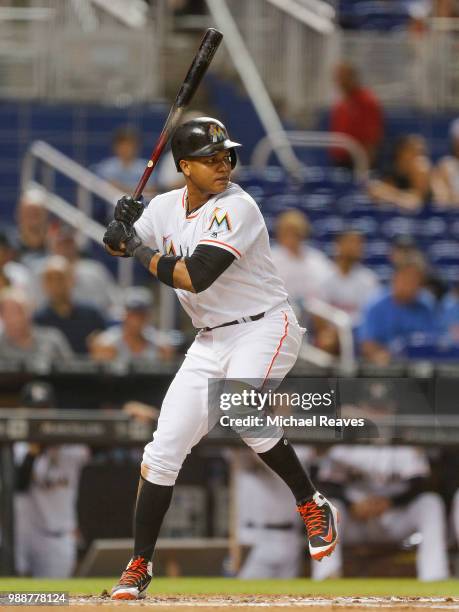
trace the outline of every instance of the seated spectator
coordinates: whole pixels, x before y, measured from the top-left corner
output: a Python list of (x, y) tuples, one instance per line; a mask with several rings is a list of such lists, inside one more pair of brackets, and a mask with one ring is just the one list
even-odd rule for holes
[(2, 332), (0, 336), (0, 359), (7, 360), (21, 360), (39, 357), (46, 361), (60, 361), (73, 357), (73, 352), (64, 335), (57, 329), (50, 327), (38, 327), (32, 324), (32, 303), (21, 290), (14, 288), (5, 288), (0, 293), (0, 321), (3, 325)]
[(105, 311), (117, 304), (117, 287), (111, 275), (104, 265), (99, 262), (89, 258), (81, 257), (74, 230), (67, 226), (61, 226), (55, 232), (50, 233), (49, 248), (52, 255), (58, 255), (64, 257), (71, 263), (74, 281), (73, 294), (79, 300)]
[(459, 344), (459, 287), (457, 286), (443, 298), (441, 305), (441, 326), (443, 331), (447, 333), (450, 340), (455, 344)]
[(150, 325), (151, 311), (153, 303), (150, 292), (146, 288), (138, 287), (132, 287), (126, 291), (125, 304), (125, 315), (121, 324), (111, 327), (94, 338), (91, 343), (91, 357), (98, 361), (111, 361), (117, 359), (121, 361), (150, 360), (154, 359), (169, 360), (174, 356), (175, 350), (167, 334), (163, 334)]
[(431, 334), (438, 328), (434, 311), (433, 300), (422, 291), (425, 271), (424, 261), (418, 257), (414, 257), (394, 270), (390, 289), (367, 306), (359, 332), (360, 348), (364, 358), (378, 365), (387, 365), (391, 360), (393, 356), (398, 354), (412, 335), (417, 332)]
[(18, 287), (26, 292), (30, 289), (31, 283), (31, 276), (29, 270), (22, 264), (15, 260), (16, 251), (14, 243), (10, 235), (6, 232), (0, 231), (0, 289), (9, 286)]
[(409, 135), (400, 138), (396, 144), (393, 154), (391, 166), (382, 180), (374, 180), (369, 183), (368, 189), (370, 197), (377, 203), (383, 203), (392, 204), (405, 210), (414, 212), (420, 209), (424, 204), (429, 202), (435, 198), (431, 163), (428, 157), (425, 140), (421, 136)]
[[(94, 168), (95, 173), (110, 183), (122, 192), (128, 194), (133, 192), (145, 169), (148, 160), (139, 157), (140, 139), (138, 132), (134, 127), (126, 126), (117, 129), (114, 135), (112, 143), (113, 151), (114, 155), (96, 164)], [(150, 178), (150, 183), (144, 191), (145, 196), (154, 195), (154, 190)]]
[[(374, 272), (361, 264), (364, 246), (364, 239), (360, 233), (353, 231), (347, 231), (338, 235), (335, 242), (336, 246), (335, 262), (330, 273), (324, 278), (320, 289), (321, 299), (334, 307), (344, 311), (349, 315), (351, 324), (355, 329), (360, 323), (363, 310), (380, 289), (378, 278)], [(338, 355), (340, 351), (337, 329), (330, 321), (315, 316), (314, 320), (315, 340), (315, 345), (331, 354)]]
[[(362, 85), (355, 67), (348, 63), (340, 63), (335, 69), (334, 76), (335, 84), (343, 97), (331, 109), (330, 131), (344, 134), (354, 139), (364, 148), (370, 165), (374, 165), (383, 137), (383, 116), (381, 106), (373, 92)], [(348, 167), (352, 167), (352, 160), (347, 151), (339, 148), (333, 148), (331, 152), (332, 159), (336, 165)]]
[(320, 562), (312, 564), (312, 577), (317, 580), (341, 576), (343, 567), (342, 544), (368, 544), (392, 542), (399, 545), (406, 538), (417, 533), (421, 535), (416, 562), (418, 579), (424, 581), (445, 580), (449, 575), (447, 551), (445, 505), (440, 496), (431, 490), (429, 461), (423, 449), (404, 446), (339, 445), (331, 448), (320, 463), (318, 476), (320, 489), (338, 509), (340, 518), (340, 540), (333, 554)]
[[(393, 267), (396, 268), (411, 260), (413, 256), (422, 258), (423, 256), (421, 251), (412, 237), (407, 235), (400, 235), (395, 237), (392, 242), (389, 254), (389, 259)], [(423, 287), (430, 293), (434, 301), (440, 301), (448, 289), (441, 275), (433, 268), (428, 264), (425, 271)]]
[(37, 187), (33, 187), (25, 190), (22, 194), (19, 201), (17, 209), (17, 221), (19, 237), (19, 249), (21, 261), (27, 265), (32, 264), (46, 255), (47, 249), (46, 241), (49, 225), (48, 211), (45, 206), (46, 199), (46, 195), (45, 191)]
[(289, 210), (279, 215), (276, 222), (276, 243), (272, 249), (272, 258), (279, 275), (283, 280), (291, 301), (299, 305), (305, 300), (319, 296), (319, 286), (323, 283), (323, 279), (332, 272), (332, 263), (327, 256), (317, 249), (307, 244), (307, 240), (310, 236), (311, 230), (309, 222), (305, 214), (297, 210)]
[(91, 334), (105, 329), (106, 323), (103, 316), (99, 310), (93, 306), (75, 301), (72, 296), (74, 279), (71, 264), (64, 258), (58, 255), (49, 257), (46, 261), (42, 274), (43, 290), (48, 302), (35, 313), (34, 320), (37, 325), (44, 326), (49, 326), (59, 329), (67, 339), (75, 353), (83, 355), (88, 353), (88, 342)]
[(459, 207), (459, 117), (451, 123), (450, 130), (451, 154), (441, 159), (437, 167), (435, 174), (439, 187), (443, 192), (443, 199), (442, 203), (446, 204), (450, 206)]
[(336, 246), (336, 254), (331, 273), (324, 281), (321, 291), (321, 298), (329, 304), (347, 312), (351, 316), (353, 327), (360, 323), (363, 309), (380, 289), (378, 278), (372, 270), (361, 263), (364, 250), (364, 237), (358, 232), (350, 230), (337, 235), (335, 242)]

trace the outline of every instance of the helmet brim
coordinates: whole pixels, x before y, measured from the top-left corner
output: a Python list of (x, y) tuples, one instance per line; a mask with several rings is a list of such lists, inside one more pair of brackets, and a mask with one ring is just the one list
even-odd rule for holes
[(218, 152), (225, 150), (231, 150), (231, 163), (233, 170), (237, 162), (237, 157), (236, 153), (234, 149), (242, 146), (242, 144), (227, 139), (220, 142), (214, 143), (210, 143), (198, 150), (188, 154), (179, 160), (176, 165), (179, 172), (181, 172), (180, 163), (181, 159), (195, 158), (204, 157), (208, 157)]

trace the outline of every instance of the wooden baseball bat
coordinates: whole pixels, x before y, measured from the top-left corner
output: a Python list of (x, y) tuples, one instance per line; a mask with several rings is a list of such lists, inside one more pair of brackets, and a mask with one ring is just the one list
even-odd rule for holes
[(208, 28), (204, 35), (199, 48), (194, 58), (172, 106), (162, 131), (153, 150), (144, 172), (132, 196), (136, 200), (140, 198), (147, 182), (161, 155), (167, 143), (172, 132), (177, 125), (183, 112), (189, 104), (215, 54), (216, 51), (221, 42), (223, 35), (220, 31), (212, 28)]

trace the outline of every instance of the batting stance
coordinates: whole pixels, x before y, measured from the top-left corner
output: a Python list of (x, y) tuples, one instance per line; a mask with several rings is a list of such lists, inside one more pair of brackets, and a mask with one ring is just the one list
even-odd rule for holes
[[(143, 597), (152, 577), (152, 556), (162, 521), (170, 503), (174, 484), (186, 456), (209, 430), (207, 396), (209, 379), (247, 380), (282, 380), (296, 362), (303, 333), (287, 300), (287, 293), (272, 264), (268, 233), (262, 215), (255, 201), (239, 186), (230, 182), (231, 171), (236, 165), (236, 148), (241, 145), (230, 140), (224, 125), (216, 119), (204, 117), (184, 123), (175, 131), (171, 145), (178, 172), (183, 172), (186, 187), (154, 197), (146, 210), (141, 203), (125, 196), (117, 202), (114, 218), (103, 239), (111, 255), (133, 256), (162, 282), (174, 288), (181, 303), (199, 331), (164, 399), (153, 441), (145, 446), (135, 516), (135, 540), (133, 557), (112, 592), (112, 599), (137, 599)], [(259, 456), (291, 489), (308, 533), (310, 555), (318, 560), (332, 553), (337, 543), (337, 511), (315, 488), (280, 429), (275, 436), (243, 439)]]

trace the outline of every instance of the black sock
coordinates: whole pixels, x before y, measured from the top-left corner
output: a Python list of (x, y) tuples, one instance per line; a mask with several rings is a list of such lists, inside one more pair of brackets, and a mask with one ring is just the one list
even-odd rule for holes
[(257, 454), (265, 464), (284, 480), (291, 490), (298, 504), (302, 504), (316, 492), (316, 489), (312, 483), (308, 474), (301, 464), (291, 444), (283, 437), (272, 449), (264, 453)]
[(140, 480), (140, 489), (138, 495), (135, 512), (134, 525), (134, 556), (141, 556), (148, 560), (152, 559), (153, 554), (159, 532), (165, 515), (169, 507), (172, 498), (173, 486), (165, 486), (153, 484), (145, 480), (141, 475)]

